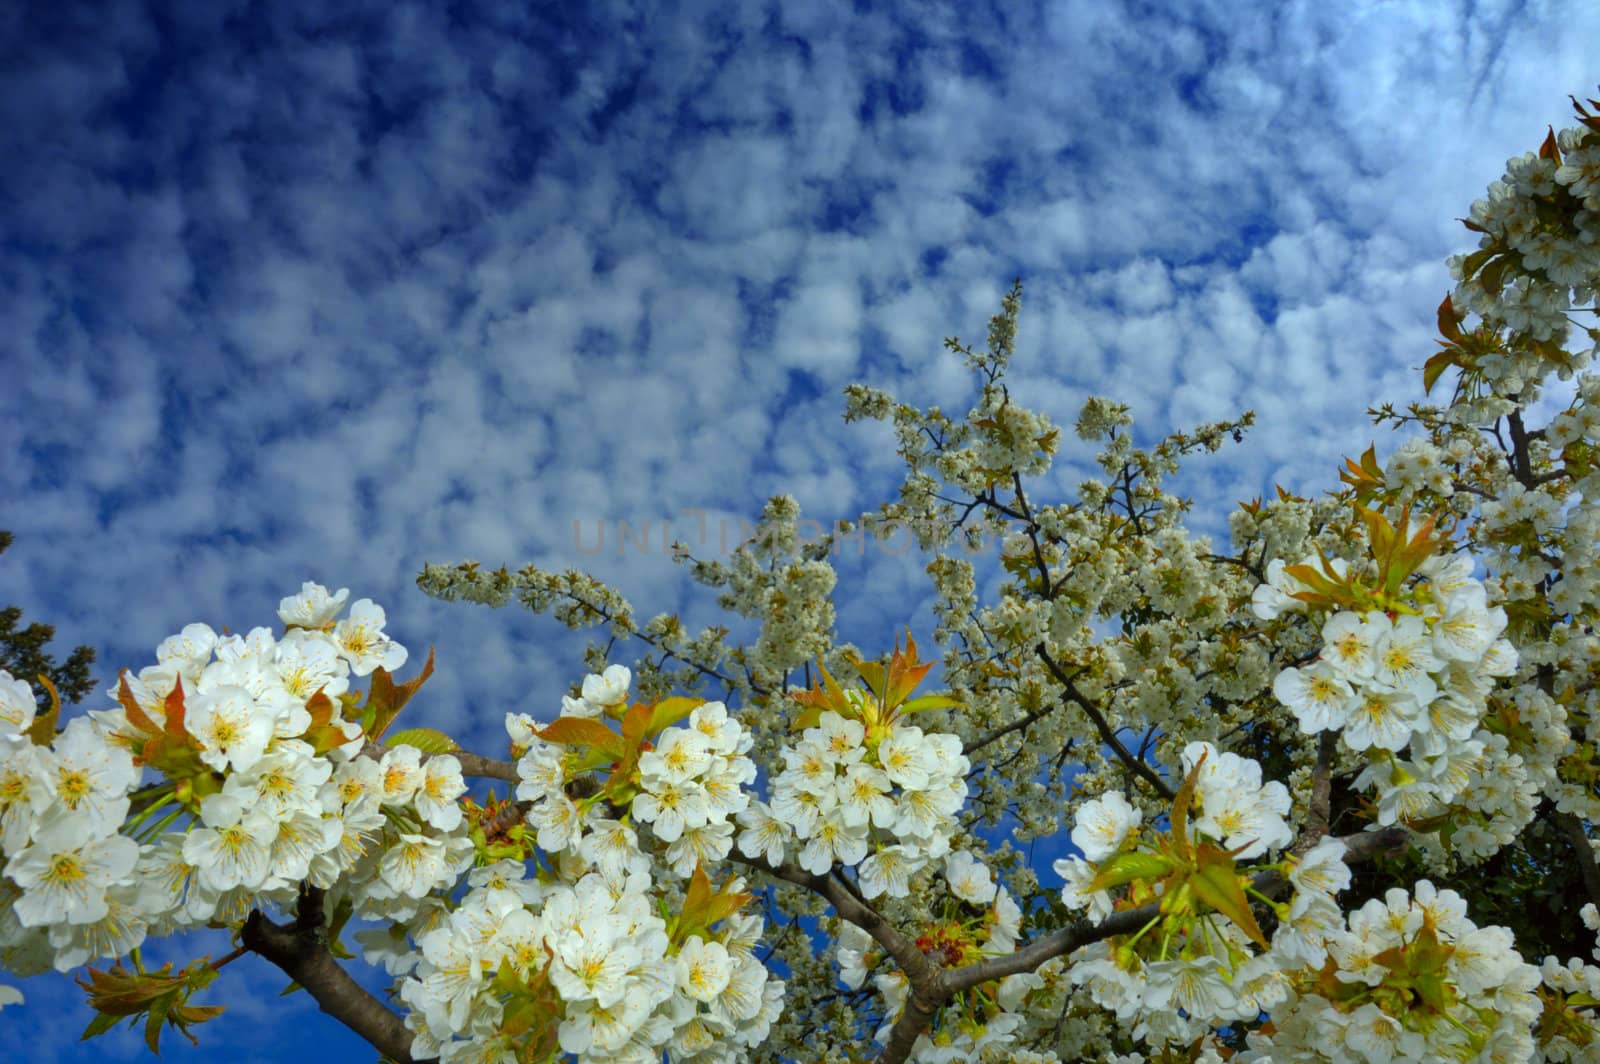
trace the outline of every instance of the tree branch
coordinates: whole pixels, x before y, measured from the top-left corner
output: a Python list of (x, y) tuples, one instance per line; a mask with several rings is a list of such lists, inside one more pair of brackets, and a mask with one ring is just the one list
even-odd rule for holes
[(323, 911), (324, 891), (302, 883), (295, 921), (281, 925), (267, 918), (260, 910), (253, 910), (242, 927), (242, 945), (276, 965), (309, 993), (323, 1011), (344, 1024), (385, 1056), (400, 1064), (414, 1064), (409, 1050), (415, 1034), (406, 1028), (401, 1017), (361, 986), (336, 960), (327, 946)]
[(918, 1038), (926, 1029), (951, 995), (951, 991), (943, 985), (943, 977), (936, 977), (936, 987), (929, 993), (913, 984), (903, 1010), (892, 1027), (889, 1039), (879, 1059), (879, 1064), (900, 1064), (909, 1059)]
[[(494, 779), (515, 782), (520, 780), (513, 762), (493, 759), (459, 749), (447, 755), (458, 759), (463, 777)], [(372, 742), (367, 742), (360, 754), (378, 762), (394, 747), (388, 747)], [(431, 757), (440, 755), (424, 753), (421, 760), (425, 762)]]
[(975, 739), (963, 749), (963, 755), (970, 757), (978, 751), (994, 743), (1008, 734), (1025, 728), (1060, 708), (1060, 703), (1048, 703), (1017, 720), (996, 728)]
[(1513, 473), (1521, 484), (1530, 490), (1535, 487), (1534, 477), (1528, 443), (1530, 435), (1526, 430), (1521, 417), (1521, 406), (1513, 409), (1509, 416), (1508, 420), (1513, 446), (1510, 456)]
[[(739, 682), (714, 667), (692, 659), (681, 653), (664, 646), (662, 641), (648, 634), (632, 621), (630, 616), (628, 636), (656, 649), (666, 657), (682, 661), (701, 674), (722, 682), (729, 692), (738, 690)], [(609, 610), (588, 600), (569, 590), (565, 593), (567, 597), (593, 612), (608, 624), (618, 619)], [(768, 695), (767, 689), (756, 683), (747, 669), (744, 682), (750, 690), (760, 695)]]
[(928, 983), (937, 977), (939, 971), (919, 949), (872, 906), (849, 889), (842, 880), (808, 872), (788, 862), (774, 865), (762, 858), (747, 857), (735, 849), (730, 855), (730, 859), (764, 871), (777, 878), (807, 888), (829, 902), (841, 917), (865, 931), (893, 958), (915, 987), (919, 982)]
[(1575, 814), (1555, 812), (1552, 821), (1572, 846), (1586, 892), (1593, 903), (1600, 906), (1600, 866), (1597, 861), (1595, 852), (1579, 818)]
[(1042, 641), (1035, 649), (1037, 654), (1055, 679), (1065, 687), (1063, 697), (1080, 707), (1094, 725), (1103, 742), (1112, 748), (1122, 762), (1167, 801), (1173, 800), (1176, 794), (1151, 768), (1148, 764), (1132, 754), (1120, 740), (1099, 711), (1077, 688), (1073, 679), (1051, 657), (1045, 645)]
[(1337, 734), (1331, 730), (1321, 733), (1313, 776), (1309, 813), (1306, 829), (1299, 843), (1307, 848), (1330, 830), (1332, 761), (1336, 752)]
[(496, 760), (462, 750), (458, 750), (451, 753), (460, 763), (463, 777), (494, 779), (518, 783), (519, 779), (514, 763), (508, 761)]

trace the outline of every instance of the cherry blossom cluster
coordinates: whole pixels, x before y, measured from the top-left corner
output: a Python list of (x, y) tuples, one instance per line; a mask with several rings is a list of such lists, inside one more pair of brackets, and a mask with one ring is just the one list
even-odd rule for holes
[(579, 697), (566, 697), (560, 718), (545, 727), (521, 713), (506, 718), (519, 780), (516, 793), (547, 868), (526, 880), (521, 863), (506, 863), (491, 881), (475, 871), (475, 888), (441, 928), (408, 928), (424, 958), (402, 989), (417, 1036), (413, 1054), (477, 1060), (494, 1047), (514, 1043), (531, 1002), (546, 1010), (557, 1027), (557, 1049), (586, 1062), (678, 1060), (730, 1064), (762, 1040), (781, 1010), (783, 986), (752, 953), (764, 925), (759, 916), (741, 913), (743, 880), (730, 879), (712, 896), (703, 870), (721, 862), (732, 849), (733, 817), (745, 809), (755, 776), (750, 735), (720, 702), (679, 699), (629, 706), (631, 670), (615, 664), (584, 679)]
[(467, 791), (457, 759), (445, 753), (423, 758), (418, 748), (402, 745), (391, 748), (377, 761), (364, 757), (339, 765), (322, 791), (324, 815), (342, 828), (328, 859), (308, 877), (314, 885), (337, 889), (353, 901), (356, 915), (369, 919), (406, 920), (417, 914), (436, 893), (449, 890), (473, 862), (476, 847), (466, 833), (458, 798)]
[(824, 875), (836, 864), (855, 868), (864, 897), (905, 897), (913, 874), (949, 852), (949, 838), (967, 794), (964, 777), (970, 767), (956, 735), (925, 732), (917, 726), (897, 721), (873, 744), (863, 723), (830, 710), (822, 712), (816, 726), (804, 729), (800, 741), (783, 748), (784, 770), (772, 780), (770, 804), (754, 803), (741, 820), (740, 850), (748, 856), (779, 862), (790, 845), (798, 848), (797, 861), (806, 871)]
[[(751, 799), (746, 787), (756, 779), (755, 765), (747, 755), (753, 739), (720, 701), (695, 705), (684, 725), (665, 728), (637, 756), (636, 780), (627, 792), (602, 792), (576, 797), (570, 792), (576, 780), (592, 771), (565, 745), (542, 738), (531, 717), (509, 714), (507, 724), (515, 749), (519, 749), (517, 797), (530, 803), (526, 821), (536, 829), (539, 848), (552, 856), (570, 853), (596, 864), (651, 867), (638, 851), (636, 829), (615, 819), (625, 805), (629, 823), (648, 826), (652, 838), (665, 845), (663, 860), (674, 875), (687, 879), (699, 864), (711, 865), (727, 857), (732, 848), (733, 818), (745, 810)], [(627, 700), (632, 675), (626, 667), (615, 665), (585, 679), (582, 698), (564, 700), (563, 717), (597, 721), (607, 710), (620, 710)]]
[(156, 899), (142, 890), (135, 870), (140, 858), (140, 845), (119, 833), (142, 774), (127, 751), (112, 745), (91, 720), (79, 718), (58, 734), (35, 729), (37, 704), (32, 686), (0, 669), (0, 851), (4, 856), (0, 898), (0, 960), (17, 975), (32, 975), (53, 965), (62, 972), (111, 950), (122, 954), (142, 943)]
[[(109, 693), (117, 706), (74, 719), (60, 733), (36, 725), (34, 692), (9, 674), (0, 679), (0, 803), (7, 917), (0, 921), (6, 967), (29, 972), (51, 963), (60, 970), (126, 955), (147, 937), (211, 923), (236, 924), (262, 902), (291, 904), (301, 882), (342, 891), (362, 916), (414, 913), (421, 898), (452, 885), (473, 857), (456, 800), (466, 789), (457, 759), (399, 745), (376, 760), (358, 756), (367, 738), (361, 721), (342, 712), (351, 678), (401, 666), (406, 650), (384, 633), (384, 610), (364, 599), (338, 620), (348, 594), (309, 583), (279, 604), (284, 635), (259, 627), (244, 635), (221, 636), (205, 624), (192, 624), (157, 646), (157, 664), (123, 676)], [(138, 793), (139, 808), (131, 800), (149, 768), (166, 779)]]
[[(1295, 595), (1313, 590), (1277, 560), (1253, 599), (1257, 616), (1268, 620), (1295, 608), (1323, 613), (1320, 628), (1321, 651), (1311, 664), (1283, 669), (1273, 682), (1273, 694), (1292, 712), (1302, 734), (1336, 733), (1343, 746), (1367, 760), (1357, 785), (1377, 794), (1376, 824), (1419, 821), (1453, 806), (1465, 811), (1451, 841), (1461, 855), (1486, 855), (1499, 848), (1492, 828), (1497, 816), (1520, 828), (1534, 787), (1485, 787), (1484, 767), (1514, 764), (1504, 753), (1505, 740), (1482, 727), (1496, 679), (1514, 673), (1517, 653), (1501, 635), (1507, 624), (1505, 609), (1489, 605), (1484, 584), (1473, 577), (1470, 558), (1432, 556), (1417, 566), (1417, 579), (1405, 584), (1401, 594), (1370, 609), (1317, 610)], [(1335, 562), (1335, 573), (1345, 575), (1349, 566)]]
[(1135, 935), (1096, 942), (1072, 955), (1070, 981), (1087, 987), (1093, 999), (1154, 1044), (1187, 1044), (1204, 1035), (1211, 1026), (1252, 1019), (1280, 999), (1281, 969), (1299, 964), (1296, 953), (1314, 947), (1317, 919), (1328, 910), (1339, 917), (1331, 894), (1349, 882), (1342, 843), (1329, 839), (1293, 865), (1288, 877), (1296, 892), (1270, 944), (1250, 915), (1247, 879), (1235, 869), (1235, 859), (1253, 859), (1284, 848), (1293, 838), (1285, 819), (1291, 805), (1287, 788), (1275, 781), (1263, 783), (1259, 764), (1206, 743), (1190, 743), (1181, 754), (1186, 779), (1173, 810), (1169, 836), (1143, 830), (1143, 813), (1117, 791), (1080, 804), (1071, 838), (1082, 855), (1055, 861), (1054, 870), (1067, 882), (1061, 893), (1063, 904), (1098, 921), (1120, 910), (1161, 902), (1160, 909)]
[[(21, 974), (126, 955), (146, 938), (208, 923), (238, 924), (264, 902), (289, 907), (304, 883), (388, 928), (359, 933), (369, 956), (399, 977), (417, 1054), (462, 1061), (526, 1042), (530, 1008), (550, 1012), (558, 1050), (585, 1061), (687, 1060), (730, 1063), (764, 1036), (781, 1007), (783, 986), (752, 953), (763, 921), (740, 910), (749, 897), (735, 878), (713, 891), (700, 869), (725, 857), (754, 772), (748, 735), (722, 704), (675, 701), (666, 723), (637, 748), (624, 790), (569, 797), (566, 786), (582, 775), (583, 746), (545, 741), (527, 716), (507, 716), (513, 743), (521, 747), (519, 796), (529, 802), (545, 865), (530, 879), (524, 860), (499, 860), (472, 871), (462, 904), (451, 905), (448, 895), (482, 856), (459, 801), (466, 791), (458, 758), (404, 742), (379, 751), (366, 744), (388, 724), (371, 716), (398, 709), (394, 684), (378, 676), (363, 715), (348, 679), (399, 666), (407, 652), (385, 634), (382, 609), (364, 600), (337, 622), (345, 597), (309, 583), (279, 608), (288, 632), (221, 637), (197, 624), (160, 644), (157, 665), (119, 681), (114, 708), (73, 720), (60, 734), (36, 724), (35, 692), (25, 683), (0, 673), (0, 824), (5, 854), (0, 946), (6, 967)], [(581, 697), (565, 699), (562, 718), (606, 732), (602, 719), (625, 710), (631, 676), (615, 666), (585, 680)], [(145, 767), (167, 780), (139, 793), (144, 806), (128, 815)], [(647, 825), (652, 848), (642, 849), (635, 825)], [(655, 706), (635, 706), (633, 721), (645, 721)]]
[[(1459, 310), (1475, 312), (1494, 325), (1554, 345), (1565, 340), (1572, 303), (1586, 301), (1600, 285), (1600, 133), (1586, 122), (1551, 136), (1538, 154), (1530, 152), (1508, 161), (1506, 175), (1489, 186), (1487, 197), (1473, 204), (1468, 226), (1481, 235), (1477, 253), (1452, 257), (1450, 267), (1458, 285), (1452, 299)], [(1528, 347), (1516, 352), (1508, 348), (1501, 358), (1488, 359), (1480, 367), (1503, 395), (1515, 395), (1555, 368), (1566, 378), (1577, 367), (1569, 362), (1539, 364), (1552, 348)], [(1580, 110), (1580, 121), (1593, 117)]]
[(668, 846), (664, 858), (675, 874), (686, 879), (697, 864), (719, 862), (731, 852), (735, 827), (731, 820), (747, 808), (751, 797), (745, 788), (757, 778), (755, 764), (745, 755), (753, 742), (750, 736), (719, 701), (702, 705), (691, 712), (687, 728), (673, 728), (664, 734), (656, 749), (641, 755), (639, 764), (642, 792), (632, 800), (633, 818), (649, 825), (653, 835)]
[(1540, 983), (1540, 971), (1522, 960), (1508, 928), (1476, 925), (1466, 916), (1466, 903), (1459, 894), (1421, 879), (1410, 892), (1392, 887), (1381, 900), (1372, 898), (1325, 934), (1326, 961), (1289, 973), (1272, 1011), (1272, 1033), (1254, 1031), (1248, 1037), (1249, 1049), (1234, 1059), (1250, 1063), (1278, 1060), (1393, 1062), (1410, 1061), (1518, 1061), (1535, 1059), (1535, 1047), (1530, 1028), (1541, 1012), (1540, 999), (1532, 992)]
[[(1188, 832), (1194, 841), (1210, 840), (1233, 852), (1238, 859), (1249, 860), (1286, 846), (1294, 838), (1284, 818), (1290, 811), (1290, 797), (1284, 785), (1275, 781), (1263, 783), (1259, 763), (1204, 743), (1188, 743), (1181, 757), (1185, 771), (1197, 773), (1194, 795), (1201, 815), (1188, 819)], [(1118, 792), (1111, 792), (1079, 804), (1070, 838), (1081, 855), (1055, 861), (1053, 869), (1067, 881), (1061, 898), (1068, 907), (1102, 917), (1113, 910), (1110, 892), (1093, 887), (1097, 868), (1138, 842), (1143, 813)]]
[(503, 861), (475, 870), (462, 902), (416, 938), (415, 967), (401, 985), (400, 997), (411, 1009), (406, 1022), (415, 1033), (411, 1054), (450, 1062), (502, 1059), (527, 1043), (528, 1021), (536, 1016), (554, 1031), (553, 1044), (541, 1044), (535, 1027), (535, 1051), (568, 1053), (580, 1064), (657, 1062), (667, 1052), (673, 1060), (731, 1064), (764, 1039), (781, 1006), (782, 988), (752, 952), (763, 924), (758, 916), (732, 915), (714, 932), (665, 917), (647, 870), (597, 864), (570, 881), (559, 875), (527, 879), (522, 862)]

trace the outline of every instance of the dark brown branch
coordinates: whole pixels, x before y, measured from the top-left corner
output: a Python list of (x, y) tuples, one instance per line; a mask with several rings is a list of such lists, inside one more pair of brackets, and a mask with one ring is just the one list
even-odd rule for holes
[(944, 987), (942, 977), (935, 977), (936, 986), (929, 992), (913, 983), (903, 1010), (891, 1030), (890, 1036), (879, 1059), (880, 1064), (900, 1064), (909, 1059), (917, 1039), (926, 1029), (951, 995), (950, 991)]
[[(1040, 576), (1041, 597), (1047, 601), (1053, 601), (1057, 590), (1051, 584), (1049, 567), (1045, 559), (1038, 537), (1038, 525), (1027, 502), (1020, 474), (1013, 472), (1012, 477), (1015, 494), (1019, 506), (1026, 519), (1026, 531), (1031, 547), (1035, 565)], [(1066, 579), (1065, 573), (1062, 580)]]
[(1253, 577), (1257, 583), (1267, 583), (1263, 568), (1258, 564), (1252, 564), (1248, 559), (1248, 547), (1242, 557), (1236, 558), (1229, 556), (1212, 553), (1202, 554), (1200, 559), (1211, 563), (1232, 565), (1240, 568)]
[(1509, 414), (1508, 421), (1513, 445), (1510, 456), (1513, 473), (1524, 487), (1531, 490), (1535, 486), (1529, 445), (1530, 434), (1526, 431), (1521, 416), (1521, 408), (1517, 407)]
[[(662, 645), (662, 641), (646, 633), (630, 620), (627, 636), (654, 648), (666, 656), (683, 662), (701, 674), (722, 682), (727, 690), (732, 691), (738, 688), (737, 681), (713, 667), (691, 659), (680, 653)], [(569, 590), (564, 592), (566, 596), (594, 613), (606, 623), (613, 623), (617, 618), (610, 611)], [(761, 696), (769, 693), (765, 688), (756, 683), (747, 668), (745, 682), (750, 690)], [(692, 556), (686, 556), (692, 562)]]
[(1064, 697), (1081, 708), (1094, 726), (1102, 741), (1112, 749), (1126, 766), (1147, 783), (1165, 800), (1170, 801), (1175, 797), (1175, 793), (1147, 763), (1132, 754), (1117, 736), (1101, 713), (1077, 688), (1074, 681), (1049, 654), (1045, 644), (1041, 642), (1035, 649), (1037, 654), (1055, 679), (1064, 686)]
[(1059, 708), (1059, 703), (1047, 703), (1038, 709), (1017, 720), (992, 730), (977, 738), (963, 748), (963, 754), (969, 757), (978, 751), (992, 744), (1010, 733), (1026, 728)]
[(920, 982), (925, 984), (936, 978), (938, 971), (931, 961), (918, 949), (913, 941), (902, 934), (879, 912), (845, 885), (842, 879), (810, 873), (788, 862), (776, 866), (761, 858), (750, 858), (735, 850), (730, 859), (764, 871), (777, 878), (809, 889), (829, 902), (841, 918), (864, 930), (892, 957), (915, 986)]
[(1336, 752), (1337, 734), (1330, 730), (1320, 735), (1317, 757), (1313, 775), (1309, 814), (1305, 831), (1301, 840), (1308, 848), (1330, 830), (1332, 760)]
[(1596, 855), (1581, 821), (1574, 814), (1556, 812), (1551, 819), (1573, 847), (1580, 874), (1590, 901), (1600, 907), (1600, 866), (1597, 862)]
[(409, 1050), (415, 1034), (406, 1028), (401, 1017), (356, 982), (334, 957), (327, 946), (322, 890), (302, 884), (295, 919), (289, 924), (277, 924), (258, 910), (253, 910), (242, 927), (242, 945), (273, 963), (309, 993), (323, 1011), (344, 1024), (380, 1053), (399, 1064), (414, 1064)]
[(1145, 535), (1145, 528), (1143, 522), (1144, 511), (1136, 510), (1134, 502), (1132, 474), (1130, 467), (1125, 463), (1122, 469), (1122, 489), (1128, 514), (1136, 534), (1141, 536)]

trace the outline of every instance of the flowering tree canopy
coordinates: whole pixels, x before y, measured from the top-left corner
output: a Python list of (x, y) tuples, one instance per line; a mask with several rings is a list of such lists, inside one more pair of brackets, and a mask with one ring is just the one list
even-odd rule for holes
[[(1465, 222), (1480, 246), (1450, 263), (1459, 285), (1439, 308), (1440, 345), (1422, 371), (1439, 403), (1373, 413), (1411, 436), (1381, 464), (1374, 449), (1347, 463), (1332, 494), (1250, 501), (1230, 515), (1226, 549), (1185, 528), (1186, 503), (1163, 487), (1186, 456), (1242, 439), (1250, 414), (1135, 446), (1127, 407), (1091, 398), (1074, 423), (1102, 470), (1064, 501), (1038, 495), (1063, 434), (1007, 388), (1021, 289), (1008, 294), (982, 348), (947, 341), (976, 377), (977, 400), (963, 416), (915, 408), (865, 384), (847, 388), (846, 418), (890, 421), (907, 471), (896, 498), (834, 535), (806, 540), (793, 499), (771, 499), (753, 537), (724, 561), (677, 557), (757, 634), (742, 645), (722, 626), (691, 634), (673, 615), (641, 621), (621, 594), (582, 573), (429, 565), (417, 583), (437, 598), (522, 605), (606, 633), (563, 705), (507, 715), (505, 749), (471, 753), (443, 732), (399, 725), (435, 663), (415, 664), (376, 604), (308, 583), (281, 603), (278, 626), (229, 635), (192, 623), (155, 649), (156, 664), (121, 674), (104, 707), (63, 722), (53, 685), (0, 671), (0, 964), (20, 977), (84, 967), (97, 1033), (128, 1017), (156, 1049), (165, 1026), (187, 1033), (222, 1010), (198, 999), (235, 955), (261, 954), (391, 1061), (512, 1062), (955, 1061), (1598, 1060), (1600, 871), (1591, 837), (1600, 816), (1600, 377), (1586, 370), (1600, 329), (1575, 344), (1571, 320), (1600, 284), (1600, 106), (1591, 100), (1576, 124), (1510, 164)], [(908, 632), (868, 654), (834, 638), (834, 537), (914, 533), (934, 590), (936, 663)], [(202, 925), (229, 929), (237, 949), (175, 971), (142, 964), (142, 942)], [(344, 966), (358, 955), (388, 975), (387, 993), (371, 993)], [(1035, 866), (1032, 842), (1069, 839), (1074, 856)], [(468, 794), (472, 778), (502, 781), (500, 796)], [(608, 659), (629, 643), (645, 648), (628, 666)]]

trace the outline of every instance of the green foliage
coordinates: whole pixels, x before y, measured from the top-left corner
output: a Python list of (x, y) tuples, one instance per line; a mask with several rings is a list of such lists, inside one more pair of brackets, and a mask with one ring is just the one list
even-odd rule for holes
[[(55, 686), (64, 705), (76, 704), (94, 689), (95, 683), (90, 673), (97, 654), (91, 646), (78, 645), (63, 663), (57, 664), (55, 657), (45, 649), (55, 635), (55, 626), (36, 622), (21, 626), (23, 610), (14, 606), (0, 609), (0, 668), (29, 683), (35, 690), (41, 712), (49, 709), (49, 696), (44, 686), (37, 681), (44, 674)], [(14, 540), (11, 532), (0, 530), (0, 554), (4, 553)]]

